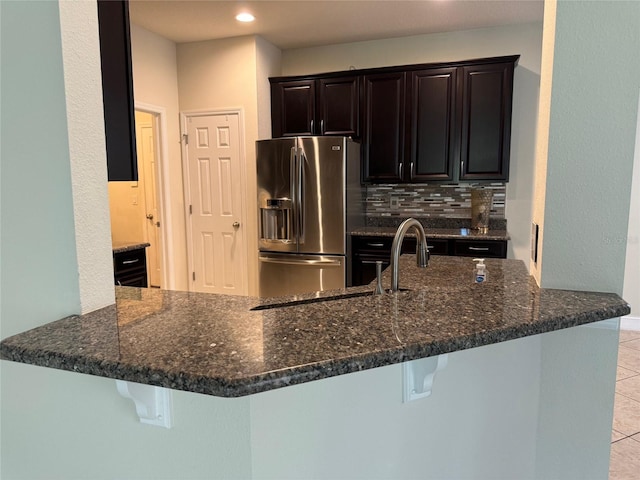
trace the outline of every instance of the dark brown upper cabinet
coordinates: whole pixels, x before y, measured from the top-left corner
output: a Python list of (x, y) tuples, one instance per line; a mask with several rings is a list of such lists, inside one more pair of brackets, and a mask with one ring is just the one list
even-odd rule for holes
[[(511, 132), (511, 114), (514, 69), (520, 56), (516, 55), (446, 63), (410, 65), (321, 74), (316, 76), (272, 79), (272, 121), (274, 136), (314, 134), (350, 135), (361, 139), (362, 179), (364, 183), (399, 183), (508, 181)], [(358, 111), (361, 116), (358, 124)]]
[(129, 18), (128, 2), (119, 0), (97, 0), (99, 28), (103, 97), (108, 177), (108, 181), (136, 181), (138, 177), (135, 135), (135, 125)]
[(409, 142), (411, 146), (408, 171), (402, 179), (412, 183), (436, 181), (453, 181), (456, 171), (455, 167), (458, 156), (456, 114), (457, 67), (416, 70), (410, 73), (411, 88), (407, 104), (410, 117), (410, 129)]
[(363, 139), (361, 148), (362, 162), (362, 177), (365, 182), (374, 180), (379, 182), (394, 183), (402, 181), (404, 176), (405, 114), (405, 80), (406, 74), (402, 72), (390, 72), (387, 73), (364, 75), (364, 119)]
[(302, 135), (313, 135), (315, 116), (315, 80), (300, 80), (296, 81), (271, 82), (271, 89), (272, 134), (273, 138)]
[(492, 64), (467, 66), (461, 67), (462, 83), (460, 98), (462, 102), (460, 157), (461, 168), (459, 178), (464, 181), (495, 180), (508, 180), (510, 151), (512, 102), (514, 62), (505, 62)]
[[(363, 78), (404, 74), (406, 79), (406, 102), (397, 104), (398, 96), (390, 87), (385, 91), (379, 89), (387, 108), (384, 118), (369, 118), (374, 109), (365, 108), (363, 137), (366, 141), (386, 148), (374, 153), (366, 151), (368, 144), (364, 146), (363, 165), (363, 183), (426, 183), (470, 181), (508, 181), (511, 125), (511, 111), (514, 68), (519, 56), (511, 56), (442, 64), (414, 65), (381, 69), (386, 73), (365, 73)], [(403, 114), (405, 119), (404, 144), (398, 144), (398, 127)], [(365, 88), (365, 101), (369, 103), (371, 93)], [(400, 115), (391, 105), (402, 107)], [(387, 128), (378, 128), (379, 124), (386, 124)]]
[(356, 138), (360, 136), (360, 113), (359, 84), (357, 76), (346, 76), (348, 77), (327, 78), (318, 80), (318, 98), (317, 107), (319, 126), (318, 134), (327, 135), (350, 136)]
[(277, 78), (271, 78), (271, 89), (272, 137), (276, 138), (280, 137), (306, 135), (331, 135), (350, 136), (355, 138), (359, 137), (360, 110), (359, 85), (358, 76), (348, 76), (289, 80), (284, 80)]

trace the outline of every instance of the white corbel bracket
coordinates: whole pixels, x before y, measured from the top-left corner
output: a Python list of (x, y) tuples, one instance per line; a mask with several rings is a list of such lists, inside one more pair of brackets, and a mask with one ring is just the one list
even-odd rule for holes
[(169, 428), (172, 428), (171, 407), (171, 394), (170, 389), (120, 380), (116, 380), (117, 391), (122, 396), (130, 399), (135, 403), (136, 411), (141, 423)]
[(430, 396), (431, 395), (435, 374), (446, 367), (448, 360), (448, 354), (444, 354), (436, 357), (430, 357), (410, 361), (402, 363), (403, 373), (403, 402), (405, 403)]

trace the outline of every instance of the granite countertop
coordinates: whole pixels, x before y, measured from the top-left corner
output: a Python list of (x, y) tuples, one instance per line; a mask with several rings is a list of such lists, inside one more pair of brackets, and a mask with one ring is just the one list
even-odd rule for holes
[[(236, 397), (420, 358), (486, 345), (625, 315), (631, 312), (627, 303), (615, 294), (539, 289), (521, 261), (487, 259), (488, 279), (484, 284), (472, 283), (473, 261), (467, 257), (433, 256), (428, 269), (417, 269), (414, 255), (403, 255), (400, 260), (400, 286), (412, 290), (374, 296), (370, 286), (291, 297), (265, 299), (125, 287), (117, 287), (117, 304), (85, 315), (69, 317), (3, 340), (0, 344), (0, 358), (8, 360), (224, 397)], [(318, 298), (347, 293), (351, 298), (319, 302)], [(278, 306), (285, 301), (300, 301), (292, 306)], [(386, 270), (384, 281), (389, 286), (389, 274)]]
[[(438, 239), (458, 239), (481, 240), (500, 240), (504, 241), (510, 239), (508, 232), (505, 230), (490, 230), (486, 233), (481, 233), (477, 230), (466, 228), (432, 228), (426, 227), (425, 232), (427, 238)], [(387, 236), (394, 237), (398, 227), (378, 226), (366, 226), (362, 227), (356, 227), (348, 233), (353, 236)], [(407, 236), (416, 236), (412, 229), (407, 234)]]
[(124, 242), (112, 242), (112, 250), (114, 254), (137, 250), (145, 248), (150, 246), (150, 244), (145, 242)]

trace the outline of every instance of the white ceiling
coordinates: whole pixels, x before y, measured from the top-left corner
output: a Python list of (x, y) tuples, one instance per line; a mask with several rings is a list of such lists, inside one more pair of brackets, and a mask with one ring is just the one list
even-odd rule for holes
[[(282, 49), (296, 48), (469, 29), (543, 21), (543, 0), (336, 0), (273, 1), (269, 0), (248, 1), (188, 0), (130, 0), (130, 18), (132, 22), (178, 43), (198, 41), (256, 34)], [(257, 20), (250, 24), (242, 24), (233, 18), (242, 10), (251, 11)]]

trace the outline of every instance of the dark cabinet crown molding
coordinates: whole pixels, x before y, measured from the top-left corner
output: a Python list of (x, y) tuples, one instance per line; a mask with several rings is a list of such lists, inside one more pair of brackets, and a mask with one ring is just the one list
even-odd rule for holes
[(308, 74), (288, 76), (269, 77), (271, 83), (284, 81), (303, 80), (318, 79), (345, 76), (346, 75), (366, 75), (396, 72), (400, 71), (409, 72), (415, 70), (420, 70), (436, 68), (441, 68), (460, 67), (478, 65), (501, 63), (513, 63), (514, 68), (517, 64), (521, 55), (512, 55), (508, 56), (491, 57), (447, 62), (439, 62), (412, 64), (381, 67), (376, 67), (361, 69), (353, 69), (312, 74)]

